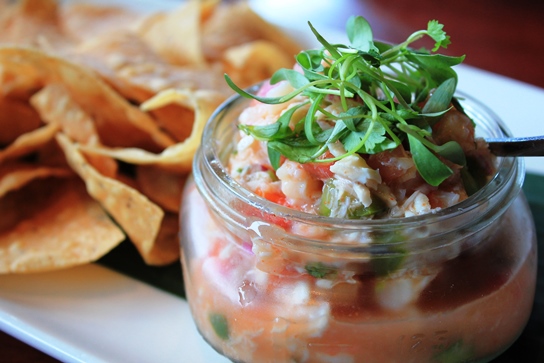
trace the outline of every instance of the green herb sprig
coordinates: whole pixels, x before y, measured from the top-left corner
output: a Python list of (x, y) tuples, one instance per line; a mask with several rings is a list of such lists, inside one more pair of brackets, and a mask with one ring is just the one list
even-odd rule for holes
[[(402, 43), (394, 45), (374, 40), (370, 23), (360, 15), (349, 18), (346, 27), (349, 45), (330, 43), (308, 22), (310, 28), (322, 47), (303, 51), (295, 57), (300, 70), (280, 69), (270, 79), (271, 85), (286, 80), (295, 90), (281, 97), (261, 97), (247, 92), (236, 85), (229, 76), (224, 75), (230, 87), (244, 97), (251, 98), (267, 104), (278, 104), (287, 102), (300, 95), (304, 96), (306, 101), (284, 113), (274, 124), (262, 126), (239, 126), (244, 132), (266, 142), (271, 163), (274, 168), (278, 168), (282, 156), (301, 163), (312, 162), (332, 162), (352, 154), (373, 154), (393, 149), (406, 141), (420, 175), (431, 185), (437, 186), (454, 172), (442, 161), (442, 157), (461, 166), (464, 162), (464, 154), (459, 144), (453, 141), (441, 146), (432, 143), (432, 126), (451, 106), (457, 83), (457, 75), (452, 67), (464, 61), (464, 56), (454, 57), (433, 53), (450, 45), (450, 39), (443, 29), (443, 25), (434, 20), (429, 21), (427, 29), (414, 32)], [(329, 144), (336, 142), (341, 142), (347, 153), (333, 158), (322, 158)], [(411, 49), (410, 45), (423, 37), (429, 37), (436, 42), (432, 51)], [(339, 98), (343, 111), (336, 115), (324, 110), (332, 102), (331, 97)], [(318, 113), (324, 114), (333, 127), (324, 129), (316, 122)], [(308, 106), (308, 112), (299, 120), (293, 120), (296, 110), (303, 106)]]

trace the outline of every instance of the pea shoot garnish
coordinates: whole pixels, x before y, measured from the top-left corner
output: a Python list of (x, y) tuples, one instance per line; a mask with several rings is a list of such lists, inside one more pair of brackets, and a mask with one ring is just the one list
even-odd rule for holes
[[(427, 29), (414, 32), (404, 42), (394, 45), (374, 40), (371, 27), (367, 20), (359, 15), (349, 19), (346, 27), (349, 44), (331, 44), (309, 23), (310, 29), (323, 47), (300, 52), (296, 57), (297, 69), (280, 69), (270, 79), (271, 85), (286, 80), (295, 90), (281, 97), (261, 97), (242, 90), (226, 75), (226, 82), (240, 95), (268, 104), (285, 103), (300, 95), (304, 96), (306, 101), (288, 110), (273, 124), (262, 126), (240, 125), (243, 131), (260, 140), (266, 141), (271, 165), (275, 168), (279, 167), (281, 156), (300, 163), (315, 162), (332, 162), (353, 154), (373, 154), (394, 149), (401, 144), (407, 145), (418, 171), (428, 184), (437, 186), (454, 173), (442, 160), (446, 159), (461, 166), (465, 163), (463, 150), (457, 142), (453, 141), (437, 146), (432, 140), (432, 127), (451, 107), (457, 83), (457, 73), (451, 68), (464, 60), (464, 56), (453, 57), (435, 53), (441, 48), (445, 48), (451, 43), (442, 26), (435, 20), (429, 21)], [(435, 43), (433, 50), (413, 49), (409, 45), (423, 37), (430, 37)], [(346, 152), (342, 155), (329, 158), (323, 156), (328, 149), (328, 145), (340, 141)], [(325, 111), (331, 97), (339, 98), (342, 110), (337, 114)], [(322, 128), (317, 121), (317, 114), (324, 114), (332, 127)], [(301, 120), (293, 120), (296, 110), (304, 106), (309, 109)]]

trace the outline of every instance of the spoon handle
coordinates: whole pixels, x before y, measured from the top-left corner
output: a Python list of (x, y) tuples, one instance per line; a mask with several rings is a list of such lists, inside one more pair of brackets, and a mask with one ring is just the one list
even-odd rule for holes
[(500, 138), (494, 139), (490, 138), (485, 140), (488, 144), (490, 151), (497, 156), (544, 156), (544, 136), (535, 136), (533, 137), (507, 138)]

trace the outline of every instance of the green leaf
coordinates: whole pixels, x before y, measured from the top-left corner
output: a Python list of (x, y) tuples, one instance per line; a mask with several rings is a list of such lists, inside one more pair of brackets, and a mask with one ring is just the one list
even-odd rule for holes
[(267, 146), (267, 150), (269, 159), (272, 167), (275, 171), (276, 170), (280, 167), (281, 157), (281, 153), (275, 149), (271, 147), (269, 142)]
[(366, 118), (359, 126), (355, 132), (351, 132), (348, 136), (341, 140), (347, 152), (354, 151), (367, 154), (374, 154), (374, 151), (377, 145), (381, 145), (386, 139), (385, 135), (386, 131), (382, 124)]
[(333, 58), (340, 58), (341, 56), (340, 52), (338, 51), (337, 47), (333, 46), (324, 38), (319, 33), (313, 26), (309, 21), (308, 24), (312, 32), (316, 38), (330, 54)]
[(254, 99), (260, 102), (267, 104), (278, 104), (285, 103), (299, 94), (304, 90), (300, 89), (296, 90), (287, 95), (279, 97), (261, 97), (250, 93), (242, 89), (235, 84), (229, 76), (225, 74), (225, 79), (228, 85), (236, 92), (241, 96), (245, 98)]
[(307, 50), (299, 53), (296, 57), (296, 61), (301, 67), (303, 71), (304, 76), (310, 81), (319, 80), (324, 80), (328, 78), (324, 74), (325, 68), (322, 63), (323, 56), (321, 50)]
[(433, 151), (434, 151), (441, 156), (454, 163), (461, 166), (466, 166), (466, 157), (463, 149), (456, 141), (450, 141), (440, 146), (433, 147)]
[(274, 122), (276, 123), (265, 125), (242, 125), (244, 124), (239, 125), (239, 129), (247, 134), (252, 136), (256, 139), (261, 140), (268, 140), (273, 138), (278, 132), (281, 126), (280, 122)]
[(437, 51), (440, 47), (447, 48), (448, 45), (451, 44), (450, 38), (443, 29), (444, 25), (440, 24), (437, 20), (430, 20), (428, 24), (427, 30), (430, 37), (436, 42), (433, 51)]
[(280, 141), (273, 140), (268, 142), (268, 148), (274, 150), (287, 158), (287, 159), (301, 163), (305, 163), (310, 162), (315, 160), (314, 156), (320, 149), (319, 145), (308, 145), (309, 143), (305, 142), (306, 145), (302, 145), (302, 142), (297, 143), (294, 139), (288, 139)]
[(291, 108), (282, 114), (276, 122), (272, 124), (262, 125), (239, 125), (239, 128), (247, 134), (251, 135), (257, 139), (262, 141), (266, 141), (275, 139), (279, 139), (289, 137), (294, 134), (293, 133), (289, 126), (293, 115), (297, 110), (307, 103), (303, 103), (298, 105)]
[(423, 108), (421, 113), (427, 114), (436, 113), (440, 113), (450, 108), (451, 104), (455, 91), (457, 82), (455, 78), (449, 78), (440, 84), (433, 93)]
[(314, 133), (315, 115), (319, 109), (320, 103), (324, 96), (323, 94), (319, 94), (313, 101), (311, 105), (305, 118), (304, 125), (304, 129), (306, 137), (310, 143), (314, 144), (318, 144), (318, 142), (315, 138)]
[(302, 74), (292, 69), (280, 69), (274, 73), (270, 80), (270, 84), (276, 84), (281, 81), (288, 81), (293, 88), (301, 88), (306, 86), (311, 82)]
[(405, 55), (407, 59), (413, 62), (429, 73), (436, 84), (431, 87), (435, 87), (447, 80), (451, 78), (457, 79), (457, 73), (451, 68), (464, 60), (464, 56), (458, 57), (450, 57), (438, 54), (428, 55), (430, 54), (422, 54), (410, 53)]
[(416, 138), (410, 134), (408, 134), (409, 143), (414, 162), (419, 173), (427, 183), (433, 186), (437, 186), (454, 173), (453, 171), (441, 161)]
[(369, 23), (366, 19), (361, 16), (351, 16), (347, 22), (346, 29), (347, 35), (352, 47), (359, 50), (363, 52), (368, 52), (375, 49), (373, 42), (373, 35), (371, 27)]

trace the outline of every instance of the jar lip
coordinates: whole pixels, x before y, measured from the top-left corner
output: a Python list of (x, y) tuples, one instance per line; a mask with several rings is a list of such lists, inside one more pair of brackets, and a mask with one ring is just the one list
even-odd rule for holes
[[(250, 191), (234, 180), (227, 172), (219, 156), (216, 143), (211, 142), (224, 113), (235, 107), (251, 101), (235, 93), (218, 107), (211, 116), (205, 128), (200, 152), (208, 165), (215, 163), (216, 167), (212, 168), (215, 175), (228, 190), (242, 202), (263, 211), (284, 218), (319, 225), (326, 225), (352, 229), (364, 227), (372, 228), (411, 227), (426, 223), (437, 223), (443, 220), (462, 215), (478, 207), (483, 203), (501, 192), (507, 185), (507, 181), (516, 178), (516, 184), (520, 189), (525, 175), (523, 158), (503, 157), (497, 157), (497, 172), (487, 184), (468, 198), (452, 206), (434, 212), (408, 217), (377, 219), (343, 219), (318, 215), (296, 210), (270, 201)], [(483, 113), (487, 118), (492, 120), (495, 128), (493, 137), (512, 136), (511, 132), (497, 114), (487, 106), (465, 92), (457, 91), (455, 95), (459, 98), (461, 105), (469, 109), (468, 113), (471, 118), (475, 118), (475, 112)], [(249, 93), (254, 93), (259, 89), (263, 81), (246, 89)], [(508, 201), (502, 201), (506, 203), (511, 202), (514, 198)], [(216, 166), (219, 160), (220, 167)]]

